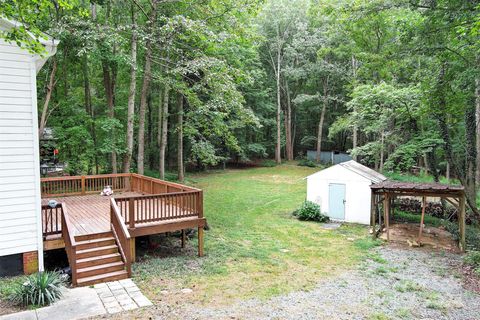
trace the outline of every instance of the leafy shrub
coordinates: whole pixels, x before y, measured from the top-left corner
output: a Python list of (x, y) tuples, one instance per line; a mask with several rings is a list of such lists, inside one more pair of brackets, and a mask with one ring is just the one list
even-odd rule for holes
[(259, 143), (250, 143), (252, 144), (249, 144), (245, 147), (245, 151), (246, 155), (250, 158), (264, 158), (268, 156), (267, 152), (266, 151), (266, 147), (263, 145)]
[(480, 275), (480, 251), (470, 251), (464, 258), (464, 263), (474, 268), (476, 274)]
[[(466, 225), (465, 232), (466, 246), (468, 250), (480, 251), (480, 227), (473, 225)], [(458, 241), (460, 238), (458, 224), (450, 222), (445, 222), (444, 225), (447, 231), (451, 233), (454, 239), (454, 240)]]
[(299, 166), (316, 167), (317, 165), (314, 161), (307, 159), (301, 159), (298, 163)]
[(263, 160), (260, 164), (261, 167), (273, 167), (277, 166), (277, 163), (273, 160)]
[(299, 209), (294, 212), (294, 215), (298, 217), (301, 220), (308, 220), (312, 221), (325, 222), (329, 221), (328, 217), (321, 213), (321, 209), (319, 205), (313, 202), (309, 201), (305, 201)]
[(22, 304), (25, 306), (31, 305), (40, 306), (49, 305), (61, 298), (62, 294), (61, 290), (65, 285), (65, 281), (62, 277), (62, 275), (57, 272), (49, 272), (45, 271), (30, 275), (22, 285), (20, 282), (14, 290), (11, 298), (15, 303)]

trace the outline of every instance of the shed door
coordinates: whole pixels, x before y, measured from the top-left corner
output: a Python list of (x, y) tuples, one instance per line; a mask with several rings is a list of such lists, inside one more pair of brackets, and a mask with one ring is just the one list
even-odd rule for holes
[(345, 188), (346, 190), (345, 184), (329, 184), (329, 217), (333, 219), (341, 220), (345, 220)]

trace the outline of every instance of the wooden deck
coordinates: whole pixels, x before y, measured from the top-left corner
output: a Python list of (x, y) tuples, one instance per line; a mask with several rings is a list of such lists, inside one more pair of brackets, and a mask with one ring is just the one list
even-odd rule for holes
[[(203, 215), (203, 190), (131, 173), (125, 174), (47, 178), (41, 179), (42, 195), (42, 224), (45, 250), (61, 248), (65, 248), (72, 271), (72, 284), (77, 285), (84, 285), (124, 278), (131, 275), (131, 263), (135, 261), (135, 237), (175, 231), (181, 231), (185, 235), (185, 229), (198, 228), (198, 255), (203, 256), (203, 229), (207, 222)], [(107, 184), (115, 190), (113, 196), (101, 196), (100, 193)], [(48, 205), (49, 200), (56, 200), (58, 204), (53, 208)], [(182, 246), (185, 245), (186, 237), (182, 236)]]
[[(65, 203), (68, 209), (70, 220), (72, 222), (73, 232), (75, 236), (101, 233), (110, 231), (110, 198), (115, 197), (138, 196), (143, 194), (136, 192), (120, 192), (110, 196), (102, 196), (98, 194), (83, 195), (56, 197), (46, 197), (42, 198), (42, 205), (47, 205), (49, 200), (55, 200), (61, 203)], [(56, 222), (54, 217), (52, 222), (55, 224)]]
[[(183, 207), (179, 204), (172, 203), (167, 198), (148, 197), (147, 194), (136, 192), (121, 192), (115, 193), (111, 196), (102, 196), (98, 194), (93, 194), (81, 196), (48, 197), (42, 198), (42, 206), (47, 206), (49, 200), (54, 200), (60, 203), (64, 203), (68, 209), (69, 218), (72, 224), (74, 236), (78, 236), (102, 233), (110, 231), (111, 227), (110, 222), (110, 203), (112, 198), (118, 202), (121, 214), (127, 226), (129, 223), (129, 207), (126, 202), (131, 198), (137, 199), (135, 203), (136, 207), (141, 207), (141, 210), (134, 210), (136, 224), (131, 229), (137, 229), (145, 227), (152, 229), (153, 226), (160, 225), (167, 225), (173, 223), (183, 223), (196, 219), (197, 215), (193, 210)], [(47, 227), (43, 230), (51, 230), (50, 225), (60, 225), (60, 221), (56, 221), (56, 215), (46, 221)], [(141, 233), (145, 233), (138, 230), (133, 230), (133, 233)], [(163, 209), (158, 218), (159, 208)], [(144, 201), (138, 201), (138, 199), (145, 199)]]

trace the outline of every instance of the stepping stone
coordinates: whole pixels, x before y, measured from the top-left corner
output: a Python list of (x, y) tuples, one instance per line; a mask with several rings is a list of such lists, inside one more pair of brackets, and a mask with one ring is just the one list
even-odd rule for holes
[(151, 301), (150, 300), (143, 296), (144, 297), (134, 298), (135, 303), (140, 307), (144, 307), (153, 305)]
[(7, 315), (1, 316), (0, 317), (1, 320), (37, 320), (36, 312), (33, 310), (28, 310), (30, 311), (25, 311), (11, 314)]
[(322, 228), (330, 230), (339, 228), (342, 225), (339, 223), (323, 223), (321, 226)]
[(100, 284), (95, 284), (94, 287), (95, 289), (99, 289), (106, 288), (108, 289), (108, 287), (106, 283), (98, 283)]
[(124, 305), (122, 305), (122, 309), (126, 311), (129, 310), (133, 310), (138, 308), (138, 306), (134, 303), (132, 301), (132, 303)]
[(119, 305), (118, 307), (108, 308), (107, 307), (107, 312), (111, 314), (122, 312), (123, 310)]
[(136, 284), (131, 280), (133, 279), (123, 279), (118, 282), (125, 288), (137, 287), (136, 286)]

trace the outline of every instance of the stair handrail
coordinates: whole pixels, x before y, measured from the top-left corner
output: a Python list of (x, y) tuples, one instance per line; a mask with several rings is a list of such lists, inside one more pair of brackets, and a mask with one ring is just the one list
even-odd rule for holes
[(77, 282), (76, 254), (77, 252), (76, 248), (77, 244), (75, 240), (74, 230), (73, 225), (70, 221), (68, 213), (66, 204), (61, 202), (61, 209), (62, 207), (61, 214), (62, 218), (61, 220), (62, 228), (61, 232), (65, 243), (65, 247), (71, 270), (72, 285), (76, 286)]
[(120, 252), (122, 259), (125, 264), (128, 277), (131, 277), (132, 272), (131, 267), (132, 260), (131, 257), (131, 237), (129, 232), (120, 213), (120, 210), (113, 197), (110, 200), (110, 211), (111, 229), (114, 236)]

